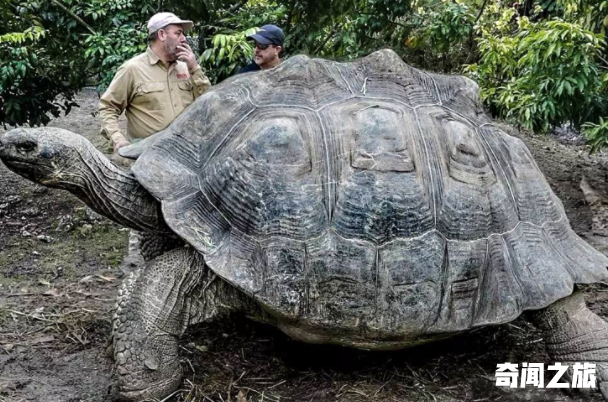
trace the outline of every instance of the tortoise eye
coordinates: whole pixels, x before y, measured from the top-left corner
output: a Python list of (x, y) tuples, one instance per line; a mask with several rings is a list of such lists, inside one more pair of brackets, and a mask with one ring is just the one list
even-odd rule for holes
[(18, 144), (16, 147), (18, 151), (23, 153), (27, 152), (31, 152), (32, 150), (36, 148), (37, 144), (36, 142), (27, 140), (29, 141), (24, 141)]

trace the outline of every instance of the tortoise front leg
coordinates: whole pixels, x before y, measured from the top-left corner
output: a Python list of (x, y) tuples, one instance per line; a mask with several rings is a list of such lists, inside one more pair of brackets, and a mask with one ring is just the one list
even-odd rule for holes
[(184, 241), (175, 234), (164, 234), (160, 235), (150, 232), (140, 232), (140, 241), (139, 246), (141, 254), (145, 262), (151, 261), (152, 260), (171, 250), (184, 246)]
[(116, 312), (113, 319), (113, 344), (117, 381), (117, 400), (142, 401), (156, 398), (161, 399), (176, 389), (181, 382), (182, 374), (178, 351), (178, 342), (189, 323), (212, 320), (219, 314), (233, 310), (229, 303), (233, 296), (224, 297), (225, 291), (229, 286), (219, 279), (205, 266), (202, 256), (192, 249), (182, 247), (165, 253), (145, 264), (143, 268), (126, 280), (119, 293)]
[(203, 265), (198, 256), (190, 250), (181, 248), (166, 253), (149, 262), (138, 272), (132, 275), (123, 283), (117, 302), (117, 308), (113, 321), (113, 342), (117, 381), (118, 399), (134, 401), (163, 397), (178, 387), (182, 376), (178, 353), (178, 341), (187, 327), (186, 298), (189, 291), (198, 284), (204, 272)]
[(598, 384), (604, 400), (608, 401), (608, 323), (586, 307), (582, 293), (577, 291), (570, 296), (556, 302), (544, 309), (535, 313), (533, 317), (538, 326), (543, 332), (546, 349), (552, 361), (571, 365), (575, 362), (588, 362), (596, 364), (596, 373)]

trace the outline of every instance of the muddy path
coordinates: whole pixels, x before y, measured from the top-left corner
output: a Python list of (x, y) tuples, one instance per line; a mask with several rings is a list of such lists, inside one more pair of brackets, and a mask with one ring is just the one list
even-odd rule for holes
[[(121, 263), (126, 251), (128, 231), (92, 213), (68, 193), (36, 186), (0, 166), (0, 402), (38, 401), (43, 402), (109, 401), (112, 382), (112, 361), (106, 354), (111, 315), (117, 290), (122, 278), (131, 268)], [(579, 392), (566, 393), (552, 389), (507, 389), (494, 387), (495, 364), (507, 362), (548, 362), (539, 332), (523, 317), (508, 325), (482, 329), (423, 347), (397, 352), (372, 353), (335, 347), (302, 344), (288, 338), (277, 330), (250, 322), (240, 317), (233, 317), (214, 324), (191, 329), (181, 344), (185, 379), (179, 391), (166, 401), (295, 401), (299, 402), (322, 401), (601, 401), (599, 395)], [(527, 143), (554, 190), (563, 201), (574, 230), (603, 252), (608, 250), (604, 237), (590, 234), (592, 214), (579, 187), (582, 175), (589, 177), (598, 188), (605, 189), (608, 175), (608, 157), (603, 154), (589, 156), (583, 145), (550, 137), (537, 137), (513, 132)], [(94, 116), (98, 97), (93, 90), (84, 90), (77, 99), (81, 106), (67, 116), (54, 120), (51, 125), (72, 130), (88, 138), (100, 149), (107, 151), (107, 145), (99, 133), (99, 126)], [(599, 284), (584, 288), (590, 308), (608, 319), (608, 285)]]

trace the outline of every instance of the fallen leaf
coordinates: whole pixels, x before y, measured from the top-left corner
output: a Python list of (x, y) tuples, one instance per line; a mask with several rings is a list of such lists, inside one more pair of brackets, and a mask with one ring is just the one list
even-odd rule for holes
[(236, 398), (236, 401), (239, 402), (247, 402), (246, 396), (244, 392), (241, 390), (240, 390)]
[(208, 352), (208, 347), (204, 345), (195, 345), (194, 347), (201, 352), (206, 353), (204, 352)]
[(94, 278), (93, 275), (88, 275), (90, 276), (87, 276), (79, 280), (79, 283), (82, 283), (89, 282)]
[(104, 281), (108, 282), (112, 282), (116, 280), (116, 278), (114, 277), (104, 276), (100, 274), (98, 274), (95, 276)]
[(104, 296), (104, 294), (102, 293), (94, 293), (85, 291), (85, 290), (80, 289), (73, 292), (79, 294), (85, 297), (95, 297)]
[(29, 342), (29, 344), (33, 345), (34, 344), (47, 343), (55, 341), (55, 337), (53, 335), (49, 335), (47, 336), (42, 336), (35, 339)]
[(43, 295), (56, 297), (60, 296), (61, 293), (60, 292), (58, 289), (54, 288), (55, 289), (50, 289), (44, 292)]
[(7, 343), (9, 344), (3, 344), (1, 345), (3, 349), (7, 352), (9, 352), (14, 348), (15, 344)]

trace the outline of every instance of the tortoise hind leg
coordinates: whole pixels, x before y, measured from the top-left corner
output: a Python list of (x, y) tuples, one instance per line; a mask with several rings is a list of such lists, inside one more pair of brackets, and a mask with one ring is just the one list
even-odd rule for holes
[(596, 364), (596, 378), (604, 400), (608, 401), (608, 323), (586, 307), (583, 296), (581, 292), (575, 292), (570, 296), (556, 302), (544, 309), (535, 313), (533, 317), (537, 325), (543, 332), (546, 349), (552, 361), (571, 365), (575, 362), (588, 362)]
[(224, 297), (219, 303), (222, 289), (216, 284), (225, 282), (215, 279), (215, 275), (206, 268), (202, 256), (189, 248), (178, 248), (165, 253), (147, 263), (136, 273), (131, 275), (124, 283), (117, 300), (118, 304), (113, 321), (113, 346), (117, 379), (116, 400), (141, 401), (157, 398), (161, 399), (173, 391), (180, 385), (182, 375), (178, 352), (178, 341), (194, 318), (198, 321), (211, 320), (221, 313), (232, 310)]

